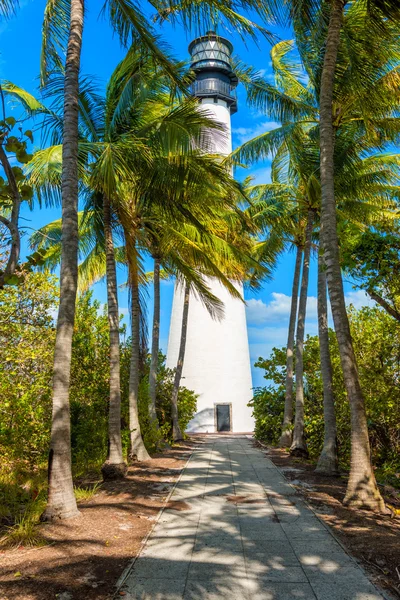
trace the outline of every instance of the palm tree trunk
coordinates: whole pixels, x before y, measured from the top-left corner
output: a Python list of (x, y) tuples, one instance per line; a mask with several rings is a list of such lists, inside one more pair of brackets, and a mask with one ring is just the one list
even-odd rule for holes
[(337, 435), (335, 409), (333, 387), (333, 380), (331, 358), (330, 354), (327, 303), (327, 287), (325, 265), (323, 256), (320, 251), (318, 258), (318, 326), (321, 370), (323, 385), (324, 430), (324, 442), (322, 451), (317, 464), (316, 471), (328, 475), (334, 476), (338, 475)]
[(156, 390), (157, 378), (159, 347), (160, 314), (160, 259), (156, 256), (154, 259), (154, 309), (153, 318), (152, 341), (151, 360), (149, 378), (149, 412), (151, 423), (153, 423), (158, 429), (159, 427), (156, 410)]
[(300, 276), (302, 256), (303, 251), (301, 247), (297, 246), (295, 267), (292, 290), (291, 305), (288, 334), (286, 358), (285, 402), (284, 417), (282, 427), (282, 431), (279, 443), (279, 447), (289, 447), (292, 442), (292, 433), (291, 428), (293, 417), (293, 357), (295, 333), (296, 322), (298, 303), (298, 297)]
[(344, 0), (332, 0), (332, 5), (327, 37), (321, 80), (320, 101), (320, 162), (322, 199), (321, 203), (322, 243), (327, 271), (328, 286), (336, 334), (338, 342), (345, 385), (350, 404), (351, 418), (351, 460), (350, 473), (346, 495), (344, 500), (345, 504), (363, 507), (379, 511), (385, 510), (385, 505), (377, 487), (370, 459), (370, 450), (365, 405), (359, 379), (345, 303), (339, 256), (334, 185), (334, 137), (332, 113), (333, 105), (333, 92), (336, 62), (340, 39), (340, 33), (343, 16)]
[(131, 297), (132, 344), (132, 348), (130, 366), (129, 393), (129, 416), (130, 438), (130, 450), (129, 455), (131, 460), (143, 461), (151, 459), (145, 447), (141, 434), (138, 409), (139, 374), (140, 372), (139, 366), (140, 354), (140, 312), (139, 293), (138, 276), (137, 271), (130, 273)]
[(49, 488), (47, 506), (42, 516), (42, 520), (64, 519), (79, 515), (74, 494), (71, 466), (70, 414), (69, 399), (70, 372), (78, 272), (78, 103), (80, 61), (82, 44), (84, 0), (71, 0), (70, 11), (70, 27), (65, 68), (64, 95), (64, 106), (62, 164), (62, 249), (60, 279), (60, 302), (58, 316), (54, 360), (52, 425), (48, 469)]
[(102, 473), (105, 480), (124, 478), (127, 468), (123, 459), (121, 433), (121, 397), (120, 374), (120, 351), (119, 328), (119, 315), (116, 268), (111, 223), (111, 209), (108, 195), (103, 195), (103, 210), (105, 245), (108, 312), (110, 343), (110, 388), (108, 438), (108, 454), (106, 462), (102, 465)]
[(296, 337), (296, 363), (295, 367), (296, 387), (296, 407), (293, 440), (290, 450), (291, 454), (297, 456), (308, 456), (308, 452), (304, 432), (304, 386), (303, 377), (304, 373), (303, 360), (304, 339), (308, 289), (309, 269), (314, 215), (313, 211), (309, 208), (307, 218), (302, 277), (299, 304), (299, 308)]
[(171, 407), (173, 427), (173, 440), (178, 441), (184, 439), (179, 425), (178, 414), (178, 397), (184, 362), (185, 354), (187, 333), (189, 309), (190, 291), (190, 284), (187, 280), (185, 284), (183, 312), (182, 320), (181, 337), (178, 358), (173, 387), (171, 402)]
[[(14, 173), (8, 158), (2, 144), (0, 144), (0, 162), (6, 175), (8, 184), (12, 197), (12, 206), (10, 220), (0, 214), (0, 222), (8, 228), (11, 239), (11, 246), (8, 260), (3, 272), (0, 272), (0, 289), (2, 289), (8, 278), (12, 276), (15, 272), (19, 261), (21, 245), (21, 238), (19, 228), (19, 219), (21, 203), (21, 199)], [(0, 86), (0, 94), (3, 100), (1, 85)]]

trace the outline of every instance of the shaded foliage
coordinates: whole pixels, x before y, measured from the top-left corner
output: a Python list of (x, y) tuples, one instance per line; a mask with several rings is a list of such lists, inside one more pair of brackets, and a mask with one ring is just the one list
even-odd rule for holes
[[(400, 436), (398, 426), (398, 416), (400, 412), (398, 385), (400, 374), (400, 325), (381, 309), (364, 307), (360, 310), (350, 309), (349, 315), (362, 388), (365, 396), (373, 464), (376, 468), (377, 474), (382, 475), (394, 485), (399, 484), (398, 475), (400, 468)], [(260, 358), (256, 366), (264, 369), (269, 385), (263, 388), (258, 388), (251, 403), (256, 421), (256, 435), (258, 439), (275, 445), (279, 439), (285, 393), (285, 349), (274, 348), (271, 356), (267, 359)], [(323, 390), (320, 366), (318, 336), (309, 336), (304, 346), (305, 410), (305, 427), (307, 442), (311, 457), (317, 459), (321, 451), (323, 442)], [(341, 370), (339, 352), (334, 332), (330, 329), (330, 345), (332, 357), (335, 404), (340, 464), (344, 468), (349, 468), (350, 452), (350, 421), (349, 408)]]
[[(20, 519), (35, 519), (44, 507), (46, 486), (46, 464), (50, 438), (51, 414), (51, 387), (55, 336), (54, 319), (58, 304), (57, 279), (47, 272), (27, 274), (20, 286), (6, 286), (0, 293), (0, 390), (2, 401), (0, 405), (0, 451), (2, 458), (0, 469), (0, 521), (16, 522)], [(109, 337), (106, 307), (93, 300), (90, 292), (78, 298), (72, 350), (71, 385), (71, 428), (73, 472), (75, 477), (81, 477), (92, 471), (98, 474), (107, 454), (109, 385)], [(165, 367), (165, 357), (160, 354), (160, 366), (157, 384), (157, 409), (162, 437), (172, 440), (172, 422), (170, 404), (173, 382), (173, 372)], [(157, 450), (161, 434), (151, 428), (148, 415), (148, 378), (150, 357), (146, 355), (143, 361), (139, 397), (139, 415), (146, 445), (149, 451)], [(125, 326), (121, 325), (122, 428), (125, 457), (127, 452), (129, 438), (128, 421), (128, 383), (129, 379), (130, 339), (125, 339)], [(196, 394), (182, 387), (179, 396), (180, 422), (183, 430), (196, 411)]]

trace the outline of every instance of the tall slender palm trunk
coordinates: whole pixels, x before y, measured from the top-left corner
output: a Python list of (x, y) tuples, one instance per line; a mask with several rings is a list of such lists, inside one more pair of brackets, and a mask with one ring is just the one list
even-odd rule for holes
[(115, 260), (111, 221), (111, 209), (108, 195), (103, 195), (103, 212), (105, 243), (108, 310), (109, 331), (110, 339), (110, 390), (108, 436), (108, 457), (102, 468), (102, 473), (105, 480), (122, 478), (126, 475), (127, 466), (123, 459), (121, 433), (121, 396), (120, 373), (120, 352), (118, 299), (116, 265)]
[(318, 328), (320, 355), (321, 370), (323, 385), (324, 434), (324, 439), (323, 448), (315, 471), (334, 476), (338, 474), (337, 435), (335, 409), (333, 387), (333, 376), (329, 342), (328, 316), (327, 303), (327, 286), (325, 265), (323, 256), (320, 251), (318, 258)]
[(301, 265), (303, 251), (301, 247), (297, 246), (296, 260), (293, 280), (290, 315), (286, 355), (286, 370), (285, 393), (285, 398), (284, 417), (282, 427), (282, 431), (279, 443), (280, 447), (289, 447), (292, 442), (292, 431), (291, 429), (293, 417), (293, 358), (295, 335), (296, 322)]
[(52, 421), (48, 471), (49, 486), (47, 506), (42, 516), (42, 520), (64, 519), (80, 515), (74, 494), (71, 466), (70, 414), (69, 399), (70, 372), (78, 272), (78, 105), (80, 61), (82, 44), (84, 5), (83, 0), (71, 0), (70, 15), (70, 27), (65, 68), (62, 167), (62, 248), (60, 282), (60, 302), (58, 316), (54, 360)]
[(160, 259), (156, 256), (154, 259), (154, 307), (153, 318), (152, 339), (151, 360), (149, 378), (149, 413), (151, 422), (158, 428), (159, 427), (156, 410), (156, 391), (159, 351), (160, 312)]
[[(0, 289), (2, 289), (8, 277), (12, 276), (15, 272), (19, 261), (21, 246), (21, 237), (19, 229), (19, 220), (21, 205), (21, 197), (13, 170), (9, 160), (3, 147), (4, 139), (2, 139), (0, 145), (0, 162), (7, 178), (8, 185), (10, 189), (12, 197), (12, 206), (10, 220), (3, 215), (0, 215), (0, 221), (9, 231), (11, 239), (11, 247), (7, 263), (3, 271), (0, 271)], [(1, 85), (0, 86), (0, 94), (2, 101), (4, 100)]]
[(142, 438), (139, 419), (138, 406), (139, 377), (140, 373), (140, 311), (139, 294), (138, 275), (136, 271), (130, 273), (131, 299), (132, 342), (132, 348), (130, 366), (129, 393), (129, 417), (130, 439), (130, 448), (129, 455), (131, 460), (143, 461), (151, 459), (146, 449)]
[(313, 211), (309, 208), (307, 218), (302, 275), (296, 338), (296, 363), (295, 367), (296, 389), (295, 419), (292, 444), (290, 450), (291, 454), (297, 456), (307, 456), (308, 454), (304, 431), (304, 383), (303, 379), (304, 375), (303, 357), (306, 313), (308, 288), (310, 258), (314, 215)]
[(385, 511), (385, 505), (377, 487), (370, 459), (370, 449), (364, 400), (360, 384), (345, 303), (343, 285), (340, 267), (334, 184), (334, 137), (332, 111), (333, 107), (333, 92), (336, 62), (339, 46), (344, 4), (342, 0), (332, 0), (332, 4), (321, 79), (320, 100), (320, 163), (322, 200), (321, 204), (322, 242), (327, 273), (328, 286), (336, 334), (338, 342), (345, 385), (350, 404), (351, 418), (351, 460), (350, 473), (346, 495), (344, 500), (345, 504), (364, 507), (378, 511)]
[(183, 368), (185, 355), (187, 334), (190, 293), (190, 283), (186, 280), (184, 294), (184, 299), (180, 345), (176, 370), (174, 380), (171, 402), (171, 407), (173, 427), (173, 437), (174, 441), (178, 441), (184, 438), (183, 437), (179, 424), (178, 415), (178, 395)]

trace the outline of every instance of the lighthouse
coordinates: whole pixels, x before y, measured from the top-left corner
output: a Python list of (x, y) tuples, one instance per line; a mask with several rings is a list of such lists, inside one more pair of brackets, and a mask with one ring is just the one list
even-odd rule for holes
[[(181, 385), (196, 392), (198, 397), (196, 414), (187, 427), (187, 433), (240, 432), (252, 432), (254, 427), (251, 408), (247, 406), (253, 395), (245, 309), (245, 303), (233, 297), (217, 280), (209, 278), (207, 282), (213, 294), (224, 303), (224, 317), (220, 320), (213, 319), (199, 299), (193, 293), (190, 298), (186, 348)], [(232, 44), (228, 40), (218, 36), (213, 31), (192, 41), (188, 48), (191, 58), (191, 67), (196, 76), (192, 86), (192, 94), (198, 98), (200, 103), (215, 120), (224, 125), (224, 136), (216, 136), (214, 151), (226, 157), (232, 150), (231, 117), (237, 110), (236, 89), (238, 81), (231, 67)], [(167, 354), (167, 367), (176, 368), (180, 343), (184, 296), (182, 286), (175, 284)], [(243, 285), (235, 282), (236, 287), (243, 297)]]

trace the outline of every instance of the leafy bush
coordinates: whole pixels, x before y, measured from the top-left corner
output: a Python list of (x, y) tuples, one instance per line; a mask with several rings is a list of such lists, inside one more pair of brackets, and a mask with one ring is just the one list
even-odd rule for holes
[[(172, 432), (171, 399), (173, 386), (174, 374), (174, 370), (168, 369), (165, 365), (165, 356), (160, 352), (157, 378), (156, 397), (156, 408), (159, 426), (159, 431), (154, 425), (150, 423), (149, 414), (149, 397), (148, 388), (150, 364), (150, 356), (148, 356), (144, 364), (142, 377), (139, 389), (139, 415), (142, 435), (147, 449), (151, 451), (157, 450), (163, 441), (173, 443)], [(197, 395), (193, 392), (184, 387), (180, 387), (178, 397), (178, 405), (179, 423), (182, 431), (184, 432), (190, 420), (194, 417), (197, 407)]]
[(253, 409), (253, 415), (255, 418), (255, 434), (256, 438), (265, 442), (273, 445), (278, 443), (280, 435), (280, 428), (282, 423), (283, 417), (285, 395), (283, 390), (272, 386), (256, 388), (254, 396), (252, 400), (249, 404)]
[(55, 278), (43, 273), (35, 273), (27, 276), (23, 285), (17, 286), (5, 286), (0, 292), (0, 435), (0, 450), (4, 461), (20, 462), (24, 466), (33, 468), (46, 459), (50, 429), (52, 364), (55, 335), (53, 316), (57, 308), (57, 290)]
[[(7, 539), (4, 543), (17, 543), (26, 532), (26, 540), (34, 538), (34, 527), (44, 507), (47, 482), (47, 459), (49, 447), (51, 420), (51, 390), (55, 331), (54, 320), (58, 306), (58, 287), (56, 278), (45, 273), (29, 273), (19, 286), (6, 286), (0, 293), (0, 451), (2, 458), (0, 469), (0, 523), (16, 528), (6, 531)], [(78, 298), (72, 350), (70, 400), (71, 408), (71, 434), (73, 473), (76, 478), (92, 471), (98, 472), (107, 455), (109, 386), (109, 335), (106, 308), (92, 298), (91, 292)], [(149, 357), (144, 358), (139, 390), (139, 416), (145, 443), (149, 451), (155, 451), (163, 438), (171, 441), (172, 424), (170, 406), (174, 372), (165, 368), (165, 357), (160, 354), (160, 365), (157, 388), (157, 413), (161, 423), (159, 432), (150, 424), (148, 414), (148, 387)], [(128, 399), (130, 348), (130, 339), (121, 343), (122, 430), (123, 446), (126, 455), (129, 441)], [(179, 394), (180, 423), (183, 430), (196, 411), (196, 395), (183, 387)], [(82, 487), (77, 490), (78, 495), (87, 497), (93, 492)]]
[[(398, 391), (398, 383), (400, 379), (400, 324), (383, 311), (377, 308), (364, 307), (360, 310), (350, 309), (349, 314), (355, 351), (358, 362), (360, 378), (366, 404), (369, 432), (373, 462), (377, 469), (377, 475), (395, 485), (399, 485), (400, 457), (400, 432), (399, 428), (400, 398)], [(260, 358), (256, 365), (266, 371), (264, 376), (270, 383), (268, 387), (258, 388), (251, 403), (256, 422), (256, 436), (261, 440), (273, 444), (278, 441), (283, 417), (284, 399), (285, 367), (286, 350), (274, 348), (271, 356), (267, 359)], [(316, 336), (307, 338), (304, 348), (305, 420), (306, 437), (311, 457), (317, 458), (322, 448), (324, 423), (323, 418), (323, 392), (319, 356), (319, 342)], [(333, 382), (337, 423), (339, 455), (342, 466), (348, 469), (350, 458), (350, 413), (341, 370), (338, 346), (334, 332), (329, 332), (333, 371)]]

